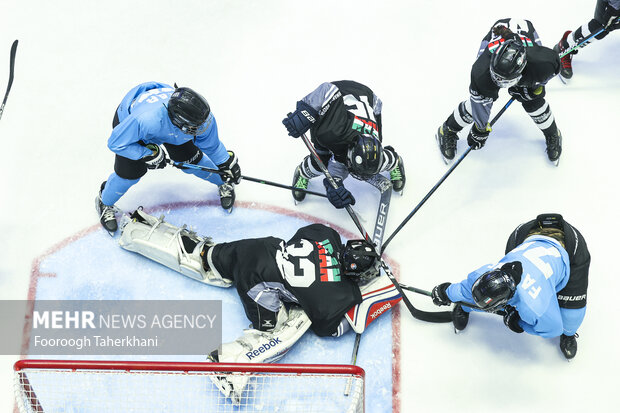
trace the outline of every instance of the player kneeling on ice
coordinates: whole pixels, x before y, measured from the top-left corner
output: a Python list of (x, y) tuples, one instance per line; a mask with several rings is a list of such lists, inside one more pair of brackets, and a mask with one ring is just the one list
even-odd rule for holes
[[(525, 332), (547, 338), (560, 336), (560, 349), (567, 359), (573, 358), (577, 350), (577, 331), (585, 315), (590, 255), (584, 239), (580, 232), (568, 223), (558, 214), (542, 214), (535, 219), (517, 227), (509, 237), (506, 248), (506, 254), (497, 264), (484, 266), (469, 274), (467, 279), (459, 283), (443, 283), (433, 288), (432, 295), (435, 305), (448, 305), (453, 302), (464, 302), (475, 303), (481, 310), (502, 315), (505, 325), (516, 333)], [(458, 304), (453, 308), (453, 322), (456, 330), (463, 330), (467, 325), (471, 308)]]
[[(309, 130), (311, 134), (311, 140), (320, 159), (328, 168), (338, 185), (336, 190), (325, 178), (324, 183), (329, 201), (338, 209), (355, 204), (355, 199), (342, 183), (349, 173), (357, 179), (365, 181), (382, 172), (389, 172), (392, 186), (395, 191), (402, 192), (406, 181), (403, 160), (391, 146), (382, 147), (381, 117), (382, 101), (366, 86), (353, 81), (336, 81), (324, 83), (297, 103), (297, 109), (283, 120), (290, 136), (297, 138)], [(302, 189), (307, 189), (309, 180), (322, 175), (319, 165), (309, 154), (294, 171), (293, 186)], [(292, 190), (293, 196), (296, 202), (303, 201), (306, 194), (300, 191)]]
[(472, 123), (467, 140), (470, 147), (475, 150), (483, 148), (491, 130), (488, 122), (494, 101), (498, 99), (498, 93), (501, 88), (507, 88), (510, 95), (522, 104), (524, 109), (543, 133), (546, 140), (546, 150), (549, 160), (557, 164), (562, 150), (562, 136), (556, 125), (553, 113), (545, 99), (545, 84), (560, 72), (560, 57), (551, 49), (543, 46), (531, 22), (527, 20), (503, 19), (497, 21), (483, 39), (479, 49), (478, 56), (471, 69), (470, 98), (462, 102), (439, 128), (436, 137), (442, 155), (446, 163), (455, 158), (458, 137), (457, 133)]
[[(375, 248), (364, 240), (352, 240), (343, 245), (339, 234), (333, 229), (321, 224), (312, 224), (299, 229), (289, 241), (273, 237), (241, 240), (217, 244), (186, 229), (174, 226), (139, 209), (132, 214), (130, 221), (122, 226), (121, 247), (138, 253), (198, 281), (220, 287), (235, 286), (243, 304), (246, 315), (253, 325), (236, 341), (223, 344), (221, 354), (214, 350), (208, 357), (213, 362), (267, 363), (279, 360), (310, 327), (318, 336), (340, 336), (351, 328), (361, 334), (369, 323), (402, 299), (386, 275), (380, 275)], [(216, 379), (219, 389), (237, 403), (247, 383), (247, 376)]]
[(166, 84), (155, 82), (148, 82), (136, 86), (128, 92), (116, 110), (113, 121), (113, 130), (108, 142), (109, 149), (116, 154), (114, 167), (114, 171), (101, 186), (99, 194), (96, 199), (96, 207), (102, 226), (113, 235), (118, 228), (115, 203), (135, 184), (146, 174), (148, 169), (157, 169), (165, 167), (167, 163), (166, 157), (161, 145), (165, 147), (171, 159), (178, 162), (184, 162), (211, 168), (218, 168), (225, 173), (225, 182), (219, 175), (194, 169), (184, 169), (183, 171), (218, 185), (221, 204), (224, 209), (231, 211), (235, 200), (234, 185), (240, 181), (241, 173), (237, 158), (232, 151), (228, 151), (219, 140), (217, 126), (209, 105), (201, 95), (189, 88), (184, 87), (174, 88)]

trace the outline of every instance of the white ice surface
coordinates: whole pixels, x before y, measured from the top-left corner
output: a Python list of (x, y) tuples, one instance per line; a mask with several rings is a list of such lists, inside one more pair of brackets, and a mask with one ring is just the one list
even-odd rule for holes
[[(433, 138), (436, 129), (467, 94), (469, 70), (481, 39), (495, 19), (512, 16), (532, 19), (544, 44), (551, 47), (565, 31), (587, 22), (593, 13), (595, 1), (363, 1), (176, 1), (154, 0), (90, 2), (72, 0), (44, 1), (1, 0), (0, 5), (0, 57), (6, 62), (12, 40), (19, 39), (15, 81), (0, 124), (3, 160), (0, 166), (0, 299), (26, 299), (32, 261), (60, 241), (97, 223), (92, 202), (100, 184), (112, 170), (113, 156), (106, 148), (113, 112), (125, 92), (140, 81), (157, 80), (191, 86), (206, 96), (218, 121), (221, 139), (238, 154), (244, 174), (289, 184), (293, 168), (306, 153), (303, 144), (286, 136), (281, 120), (297, 100), (325, 80), (353, 79), (369, 85), (382, 99), (385, 143), (393, 144), (406, 161), (408, 181), (404, 197), (393, 197), (388, 225), (388, 235), (446, 171)], [(620, 275), (615, 262), (618, 202), (618, 169), (614, 162), (619, 136), (616, 114), (620, 113), (620, 35), (616, 32), (583, 50), (574, 59), (575, 76), (569, 87), (554, 79), (547, 86), (547, 97), (564, 137), (564, 151), (558, 169), (546, 161), (543, 136), (517, 103), (498, 122), (484, 150), (470, 154), (390, 245), (387, 253), (401, 264), (403, 282), (428, 290), (438, 282), (460, 280), (472, 269), (502, 257), (506, 238), (516, 225), (544, 212), (560, 212), (585, 235), (592, 257), (588, 311), (580, 332), (578, 356), (568, 364), (558, 351), (557, 340), (512, 334), (496, 317), (473, 316), (465, 333), (456, 336), (449, 325), (433, 325), (412, 319), (402, 307), (401, 411), (557, 411), (613, 411), (620, 362), (616, 344), (619, 338), (613, 294), (620, 288)], [(216, 188), (174, 170), (151, 172), (118, 203), (125, 210), (173, 201), (186, 202), (217, 199)], [(278, 205), (318, 216), (355, 231), (346, 213), (330, 208), (324, 200), (310, 199), (295, 208), (289, 192), (245, 181), (238, 189), (238, 199)], [(14, 355), (0, 358), (0, 398), (3, 412), (12, 409), (11, 367)], [(362, 186), (350, 184), (360, 204), (374, 199)], [(411, 294), (414, 304), (424, 309), (434, 309), (428, 298)], [(0, 94), (8, 75), (8, 63), (0, 64)], [(495, 111), (509, 98), (502, 92)], [(365, 216), (368, 228), (374, 217)], [(225, 218), (235, 226), (234, 215)], [(321, 189), (318, 181), (310, 189)]]

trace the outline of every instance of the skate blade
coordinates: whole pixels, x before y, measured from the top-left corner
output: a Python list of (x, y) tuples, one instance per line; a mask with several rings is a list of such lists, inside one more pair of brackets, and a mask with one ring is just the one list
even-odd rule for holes
[(234, 207), (231, 207), (227, 209), (225, 208), (223, 208), (225, 212), (228, 212), (226, 213), (231, 214), (233, 211)]
[(558, 75), (558, 76), (560, 80), (564, 85), (568, 85), (570, 81), (570, 79), (567, 79), (560, 75)]

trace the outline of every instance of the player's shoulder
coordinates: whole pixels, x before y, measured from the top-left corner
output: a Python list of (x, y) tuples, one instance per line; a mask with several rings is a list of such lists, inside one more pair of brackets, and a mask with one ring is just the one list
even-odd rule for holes
[(344, 93), (348, 93), (363, 94), (372, 96), (373, 92), (371, 88), (359, 82), (351, 80), (340, 80), (330, 82), (337, 87)]
[(326, 225), (319, 223), (314, 223), (303, 227), (298, 230), (295, 234), (289, 241), (289, 243), (295, 241), (299, 239), (308, 239), (306, 240), (321, 242), (325, 240), (333, 240), (337, 237), (337, 241), (340, 242), (340, 237), (337, 231), (330, 227)]

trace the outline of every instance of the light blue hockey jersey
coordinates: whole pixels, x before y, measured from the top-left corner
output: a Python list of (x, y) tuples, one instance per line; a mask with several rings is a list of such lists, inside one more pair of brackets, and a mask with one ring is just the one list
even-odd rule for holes
[[(571, 335), (575, 333), (585, 314), (585, 307), (580, 309), (565, 309), (559, 307), (556, 294), (565, 287), (568, 282), (570, 274), (570, 264), (567, 252), (556, 240), (545, 236), (531, 236), (505, 256), (496, 265), (486, 265), (469, 274), (466, 280), (450, 285), (447, 290), (448, 297), (453, 301), (463, 301), (473, 303), (471, 288), (475, 281), (483, 274), (491, 269), (498, 268), (507, 263), (515, 261), (521, 262), (523, 269), (523, 273), (514, 296), (507, 303), (516, 308), (521, 318), (520, 324), (525, 332), (544, 337), (555, 337), (564, 334)], [(467, 312), (471, 308), (463, 307)]]
[(184, 133), (172, 124), (167, 113), (167, 104), (174, 88), (167, 84), (155, 82), (148, 82), (139, 85), (130, 90), (123, 99), (117, 110), (120, 123), (113, 130), (108, 142), (109, 149), (121, 156), (135, 160), (151, 155), (151, 151), (138, 143), (140, 141), (147, 143), (180, 145), (189, 141), (194, 140), (195, 145), (199, 148), (217, 165), (225, 162), (229, 157), (225, 147), (219, 140), (216, 121), (211, 113), (207, 119), (208, 127), (204, 133), (195, 137)]

